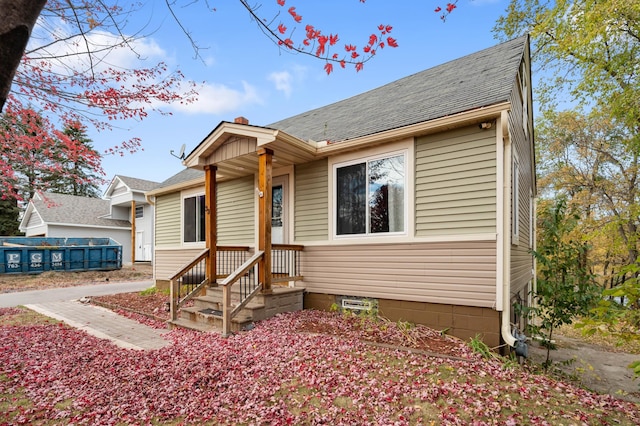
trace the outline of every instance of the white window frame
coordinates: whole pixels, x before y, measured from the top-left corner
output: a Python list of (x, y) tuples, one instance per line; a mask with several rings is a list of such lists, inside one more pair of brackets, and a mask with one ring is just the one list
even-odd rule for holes
[[(409, 192), (413, 189), (409, 187), (410, 168), (409, 157), (409, 149), (402, 149), (377, 153), (373, 153), (367, 156), (362, 156), (344, 161), (332, 163), (332, 202), (330, 214), (333, 219), (332, 230), (332, 235), (333, 239), (338, 240), (358, 239), (363, 238), (369, 239), (395, 237), (407, 237), (409, 230), (409, 212), (410, 208), (409, 201)], [(399, 232), (369, 233), (369, 211), (367, 208), (366, 219), (365, 233), (361, 234), (353, 234), (339, 235), (337, 232), (338, 223), (337, 216), (337, 207), (338, 203), (337, 196), (337, 173), (338, 169), (352, 165), (399, 156), (403, 156), (404, 169), (403, 186), (403, 199), (404, 207), (403, 212), (404, 230)]]
[(512, 204), (511, 208), (512, 216), (511, 224), (512, 236), (512, 245), (519, 245), (520, 215), (519, 204), (520, 206), (520, 196), (519, 192), (520, 188), (520, 162), (516, 152), (514, 149), (512, 159)]
[(534, 234), (535, 209), (535, 205), (532, 188), (529, 188), (529, 248), (533, 250)]
[[(204, 191), (200, 190), (194, 190), (192, 191), (186, 191), (182, 193), (181, 198), (180, 231), (180, 241), (183, 246), (198, 247), (204, 247), (206, 243), (206, 240), (200, 241), (196, 241), (186, 242), (185, 239), (184, 229), (185, 227), (185, 213), (184, 209), (185, 199), (202, 196), (204, 197), (205, 195)], [(196, 236), (198, 235), (198, 231), (196, 228)], [(203, 222), (202, 226), (206, 226)]]

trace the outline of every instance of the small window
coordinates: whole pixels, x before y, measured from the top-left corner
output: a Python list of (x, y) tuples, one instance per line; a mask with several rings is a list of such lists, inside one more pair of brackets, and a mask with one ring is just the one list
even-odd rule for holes
[(144, 216), (144, 206), (136, 206), (135, 211), (135, 218), (143, 218)]
[(186, 198), (184, 198), (183, 211), (183, 222), (184, 226), (183, 233), (183, 240), (185, 243), (192, 242), (200, 242), (205, 241), (205, 199), (204, 195), (199, 195)]
[(512, 170), (512, 244), (519, 244), (519, 231), (520, 223), (519, 206), (520, 174), (520, 170), (519, 161), (517, 156), (514, 151)]
[(406, 174), (405, 167), (406, 162), (404, 153), (394, 156), (372, 159), (357, 163), (335, 167), (336, 197), (336, 235), (340, 236), (349, 235), (363, 235), (405, 233), (405, 214), (406, 210), (405, 183)]

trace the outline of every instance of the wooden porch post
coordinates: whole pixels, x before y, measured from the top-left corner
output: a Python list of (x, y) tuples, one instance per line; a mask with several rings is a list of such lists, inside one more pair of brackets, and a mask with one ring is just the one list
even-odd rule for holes
[(132, 200), (131, 203), (131, 255), (131, 262), (133, 266), (135, 264), (136, 242), (136, 204), (135, 200)]
[(209, 250), (209, 255), (206, 263), (207, 267), (206, 273), (209, 280), (209, 286), (216, 286), (216, 276), (217, 272), (216, 263), (217, 233), (216, 187), (216, 175), (217, 167), (212, 165), (208, 165), (204, 167), (205, 175), (205, 234), (206, 246)]
[(272, 291), (271, 286), (271, 251), (272, 241), (271, 237), (272, 213), (272, 161), (273, 151), (266, 148), (262, 148), (257, 151), (259, 158), (259, 228), (258, 249), (264, 251), (263, 259), (259, 263), (259, 282), (263, 282), (263, 293), (269, 293)]

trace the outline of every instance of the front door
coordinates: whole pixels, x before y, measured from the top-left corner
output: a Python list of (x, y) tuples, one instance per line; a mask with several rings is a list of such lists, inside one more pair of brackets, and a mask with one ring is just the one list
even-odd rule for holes
[(288, 218), (287, 209), (288, 205), (287, 200), (287, 187), (288, 175), (273, 177), (272, 186), (272, 244), (286, 244), (288, 240), (287, 223)]
[(135, 260), (138, 261), (142, 261), (146, 260), (144, 250), (144, 235), (143, 231), (136, 231), (135, 248)]

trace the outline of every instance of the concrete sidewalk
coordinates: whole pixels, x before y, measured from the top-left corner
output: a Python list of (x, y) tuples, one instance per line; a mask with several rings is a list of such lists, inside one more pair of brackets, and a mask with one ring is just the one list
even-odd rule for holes
[(139, 281), (90, 285), (0, 294), (0, 307), (12, 307), (23, 305), (39, 313), (66, 323), (71, 326), (83, 330), (96, 337), (109, 340), (120, 347), (140, 350), (161, 348), (171, 343), (162, 337), (170, 330), (160, 329), (155, 329), (124, 317), (104, 308), (79, 302), (81, 298), (86, 297), (140, 291), (151, 287), (155, 284), (151, 281)]
[(13, 307), (21, 305), (58, 301), (65, 301), (81, 299), (83, 297), (105, 295), (140, 291), (154, 286), (154, 281), (132, 281), (130, 282), (125, 282), (102, 284), (96, 284), (58, 288), (43, 290), (33, 290), (20, 292), (4, 293), (0, 293), (0, 307)]
[(156, 329), (119, 315), (112, 311), (107, 309), (78, 301), (71, 301), (59, 301), (25, 305), (26, 307), (39, 313), (57, 320), (84, 331), (93, 336), (103, 339), (107, 339), (120, 347), (139, 350), (152, 349), (158, 349), (166, 346), (171, 343), (162, 337), (169, 329)]

